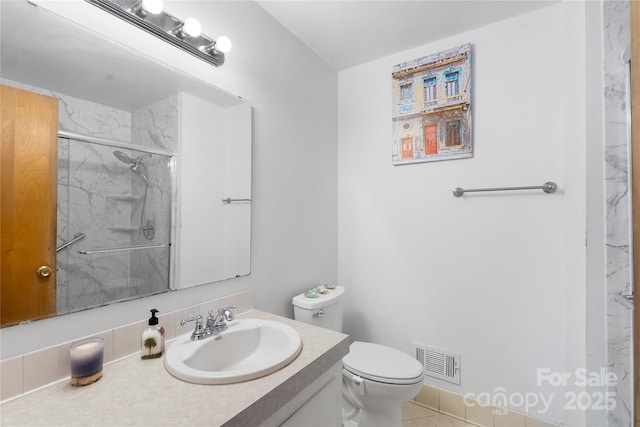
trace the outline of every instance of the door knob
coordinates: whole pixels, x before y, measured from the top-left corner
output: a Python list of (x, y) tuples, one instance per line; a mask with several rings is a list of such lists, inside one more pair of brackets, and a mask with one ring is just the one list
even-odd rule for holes
[(44, 266), (40, 266), (37, 270), (37, 276), (42, 278), (46, 278), (50, 276), (52, 272), (52, 268), (46, 265), (42, 265)]

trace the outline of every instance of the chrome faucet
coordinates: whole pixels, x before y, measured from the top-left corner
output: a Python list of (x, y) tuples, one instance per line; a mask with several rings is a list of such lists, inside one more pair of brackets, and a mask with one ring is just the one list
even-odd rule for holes
[(203, 319), (202, 315), (199, 315), (187, 318), (180, 321), (180, 325), (183, 326), (195, 322), (195, 328), (191, 336), (191, 340), (198, 340), (203, 338), (204, 336)]
[(195, 322), (195, 328), (191, 336), (191, 340), (200, 340), (220, 333), (228, 328), (227, 322), (234, 320), (234, 315), (231, 310), (236, 309), (235, 303), (234, 305), (218, 309), (218, 314), (214, 315), (213, 311), (209, 311), (207, 317), (206, 326), (203, 322), (203, 316), (201, 315), (196, 316), (184, 319), (179, 323), (183, 326), (187, 324)]

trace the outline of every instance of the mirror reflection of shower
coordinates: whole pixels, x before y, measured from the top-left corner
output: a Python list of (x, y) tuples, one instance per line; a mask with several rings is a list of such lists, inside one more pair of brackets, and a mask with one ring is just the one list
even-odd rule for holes
[[(153, 239), (155, 235), (155, 227), (154, 223), (155, 211), (154, 204), (153, 189), (151, 189), (150, 196), (148, 197), (149, 192), (150, 182), (145, 174), (145, 167), (142, 161), (142, 155), (134, 159), (133, 159), (123, 152), (116, 150), (113, 153), (116, 158), (122, 162), (128, 165), (129, 169), (145, 183), (140, 220), (140, 224), (143, 235), (149, 240)], [(147, 206), (149, 206), (149, 215), (148, 217), (144, 214), (147, 213)]]

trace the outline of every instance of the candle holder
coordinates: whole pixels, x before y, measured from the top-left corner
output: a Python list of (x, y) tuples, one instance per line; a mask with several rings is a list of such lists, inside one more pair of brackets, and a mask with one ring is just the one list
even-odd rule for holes
[(102, 338), (98, 337), (92, 337), (73, 342), (70, 349), (71, 377), (71, 385), (77, 387), (89, 385), (99, 380), (102, 376), (104, 348), (104, 343)]

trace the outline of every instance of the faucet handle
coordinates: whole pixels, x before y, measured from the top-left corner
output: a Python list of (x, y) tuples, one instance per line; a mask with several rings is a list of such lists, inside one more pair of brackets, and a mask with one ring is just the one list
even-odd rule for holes
[(191, 335), (191, 340), (201, 340), (204, 336), (203, 317), (202, 315), (198, 315), (190, 317), (181, 320), (180, 325), (183, 326), (195, 322), (195, 326), (194, 330)]
[(236, 309), (236, 305), (234, 303), (233, 305), (226, 307), (218, 309), (218, 313), (224, 315), (226, 321), (232, 321), (234, 318), (234, 313), (230, 310)]
[(196, 323), (196, 329), (201, 329), (202, 327), (203, 316), (201, 315), (196, 315), (198, 316), (194, 316), (183, 319), (180, 322), (180, 326), (184, 326), (191, 323)]

